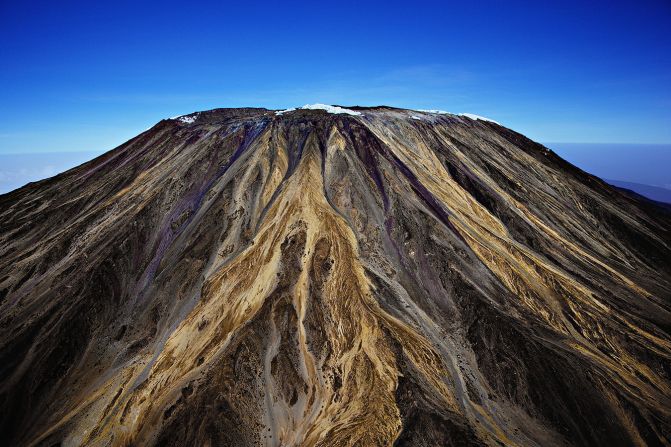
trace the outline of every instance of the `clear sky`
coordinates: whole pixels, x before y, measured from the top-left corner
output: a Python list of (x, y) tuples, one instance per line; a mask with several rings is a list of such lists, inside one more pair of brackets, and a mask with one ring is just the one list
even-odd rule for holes
[(670, 0), (521, 2), (507, 1), (408, 2), (381, 1), (167, 2), (49, 2), (0, 0), (0, 153), (106, 150), (119, 144), (163, 118), (216, 107), (258, 106), (281, 108), (317, 102), (351, 105), (390, 105), (412, 108), (433, 108), (486, 115), (541, 142), (671, 143), (671, 4)]

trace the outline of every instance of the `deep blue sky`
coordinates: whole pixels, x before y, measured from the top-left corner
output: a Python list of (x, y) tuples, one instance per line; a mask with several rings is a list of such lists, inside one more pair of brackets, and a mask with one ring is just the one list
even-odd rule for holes
[(0, 0), (0, 153), (101, 150), (110, 149), (163, 118), (216, 107), (255, 106), (282, 108), (316, 102), (352, 105), (386, 104), (411, 108), (435, 108), (486, 115), (541, 142), (671, 143), (671, 4), (670, 0), (626, 2), (554, 2), (392, 2), (343, 1), (325, 2), (119, 2), (28, 2)]

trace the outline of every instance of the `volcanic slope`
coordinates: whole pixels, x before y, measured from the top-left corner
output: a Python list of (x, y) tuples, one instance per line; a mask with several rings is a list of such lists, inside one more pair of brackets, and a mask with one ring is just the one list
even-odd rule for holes
[(121, 146), (77, 168), (0, 196), (0, 440), (12, 446), (93, 445), (268, 446), (671, 445), (671, 215), (667, 209), (622, 193), (564, 161), (547, 148), (480, 116), (385, 108), (310, 108), (279, 112), (263, 109), (217, 109), (162, 121)]

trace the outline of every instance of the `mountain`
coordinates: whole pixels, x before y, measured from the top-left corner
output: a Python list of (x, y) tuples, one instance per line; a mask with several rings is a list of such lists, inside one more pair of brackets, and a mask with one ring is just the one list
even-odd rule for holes
[(483, 117), (379, 107), (351, 108), (315, 106), (278, 112), (264, 109), (216, 109), (166, 120), (102, 156), (59, 175), (0, 196), (0, 437), (6, 445), (344, 446), (597, 445), (670, 445), (671, 429), (671, 215), (667, 209), (625, 193), (567, 163), (545, 147)]
[(671, 204), (671, 190), (666, 188), (638, 183), (617, 180), (605, 179), (610, 184), (625, 189), (629, 190), (655, 201)]

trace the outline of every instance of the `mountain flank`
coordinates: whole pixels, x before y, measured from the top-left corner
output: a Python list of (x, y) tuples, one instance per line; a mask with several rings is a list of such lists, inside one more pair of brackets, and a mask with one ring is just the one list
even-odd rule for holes
[(356, 446), (566, 446), (667, 445), (671, 444), (671, 215), (668, 208), (623, 192), (567, 163), (547, 148), (486, 118), (433, 111), (319, 105), (282, 111), (253, 108), (211, 110), (164, 120), (112, 151), (57, 176), (0, 196), (0, 440), (12, 446), (88, 445), (93, 446)]

